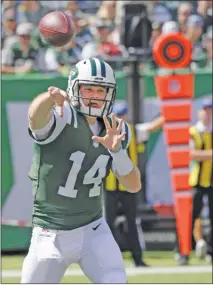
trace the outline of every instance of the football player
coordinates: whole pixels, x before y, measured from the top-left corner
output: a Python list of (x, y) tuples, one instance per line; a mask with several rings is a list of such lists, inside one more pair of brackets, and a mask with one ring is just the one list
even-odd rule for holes
[(126, 283), (127, 279), (121, 252), (107, 224), (102, 215), (102, 182), (111, 169), (129, 192), (135, 193), (141, 189), (140, 174), (138, 169), (132, 162), (126, 152), (131, 138), (131, 132), (128, 124), (116, 118), (111, 112), (116, 94), (116, 83), (114, 73), (109, 64), (96, 58), (90, 58), (79, 62), (72, 69), (69, 76), (67, 92), (54, 86), (48, 88), (48, 91), (37, 96), (30, 105), (28, 114), (29, 120), (29, 132), (34, 142), (34, 155), (31, 169), (28, 175), (31, 179), (34, 196), (33, 217), (33, 229), (30, 247), (23, 264), (21, 283), (59, 283), (69, 265), (73, 263), (79, 264), (84, 274), (94, 283)]

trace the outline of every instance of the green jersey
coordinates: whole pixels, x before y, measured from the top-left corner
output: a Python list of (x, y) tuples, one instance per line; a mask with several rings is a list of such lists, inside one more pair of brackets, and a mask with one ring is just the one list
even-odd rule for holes
[[(64, 117), (60, 118), (54, 112), (54, 123), (49, 132), (48, 137), (43, 140), (35, 140), (34, 147), (34, 156), (29, 176), (32, 181), (32, 185), (34, 197), (33, 218), (33, 224), (52, 229), (69, 230), (77, 228), (88, 224), (102, 216), (102, 189), (103, 179), (107, 176), (112, 165), (112, 159), (109, 152), (105, 147), (91, 139), (93, 134), (87, 121), (83, 115), (77, 112), (70, 105), (66, 104), (64, 108)], [(131, 137), (131, 133), (128, 123), (123, 123), (123, 131), (127, 132), (122, 144), (123, 148), (127, 148)], [(104, 136), (106, 132), (103, 120), (98, 119), (100, 128), (99, 136)]]

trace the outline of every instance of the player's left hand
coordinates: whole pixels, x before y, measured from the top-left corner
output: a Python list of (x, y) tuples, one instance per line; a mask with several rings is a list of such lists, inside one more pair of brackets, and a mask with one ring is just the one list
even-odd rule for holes
[(124, 132), (121, 133), (122, 126), (123, 122), (123, 119), (120, 120), (118, 126), (116, 124), (116, 118), (115, 114), (112, 114), (111, 119), (112, 117), (112, 126), (110, 126), (110, 124), (106, 116), (104, 114), (103, 119), (105, 124), (106, 130), (106, 134), (104, 137), (94, 136), (93, 135), (92, 139), (100, 143), (106, 148), (113, 152), (115, 152), (119, 149), (121, 144), (121, 140), (124, 138), (126, 133)]

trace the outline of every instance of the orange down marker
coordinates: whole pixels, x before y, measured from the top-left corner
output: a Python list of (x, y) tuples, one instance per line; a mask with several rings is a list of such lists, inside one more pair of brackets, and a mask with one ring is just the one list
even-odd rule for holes
[(176, 225), (179, 243), (180, 253), (184, 255), (189, 255), (191, 251), (192, 219), (192, 192), (188, 182), (189, 174), (190, 153), (189, 146), (189, 128), (191, 124), (191, 114), (192, 102), (194, 91), (194, 77), (192, 73), (182, 74), (177, 74), (176, 70), (180, 68), (184, 68), (188, 66), (191, 61), (192, 51), (192, 47), (191, 42), (179, 33), (171, 33), (169, 34), (164, 34), (158, 38), (153, 48), (153, 56), (157, 64), (161, 67), (173, 70), (173, 74), (161, 76), (157, 75), (155, 79), (156, 90), (161, 103), (161, 113), (165, 120), (164, 128), (163, 128), (167, 150), (173, 191), (174, 205), (174, 212), (176, 220)]

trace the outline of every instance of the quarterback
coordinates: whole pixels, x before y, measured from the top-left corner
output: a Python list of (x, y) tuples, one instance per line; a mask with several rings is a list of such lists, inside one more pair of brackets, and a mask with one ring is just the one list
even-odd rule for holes
[(32, 102), (28, 111), (29, 133), (34, 143), (34, 155), (29, 175), (31, 180), (34, 197), (33, 216), (33, 230), (29, 251), (23, 263), (21, 283), (59, 283), (69, 265), (73, 263), (78, 263), (84, 274), (94, 283), (127, 283), (127, 278), (121, 252), (103, 216), (102, 209), (102, 189), (103, 180), (108, 174), (111, 169), (129, 192), (135, 193), (141, 189), (139, 170), (131, 161), (126, 151), (131, 138), (131, 132), (128, 124), (111, 113), (116, 94), (116, 83), (114, 73), (109, 64), (96, 58), (90, 58), (77, 63), (71, 70), (66, 91), (53, 86), (49, 87), (48, 91), (37, 96)]

